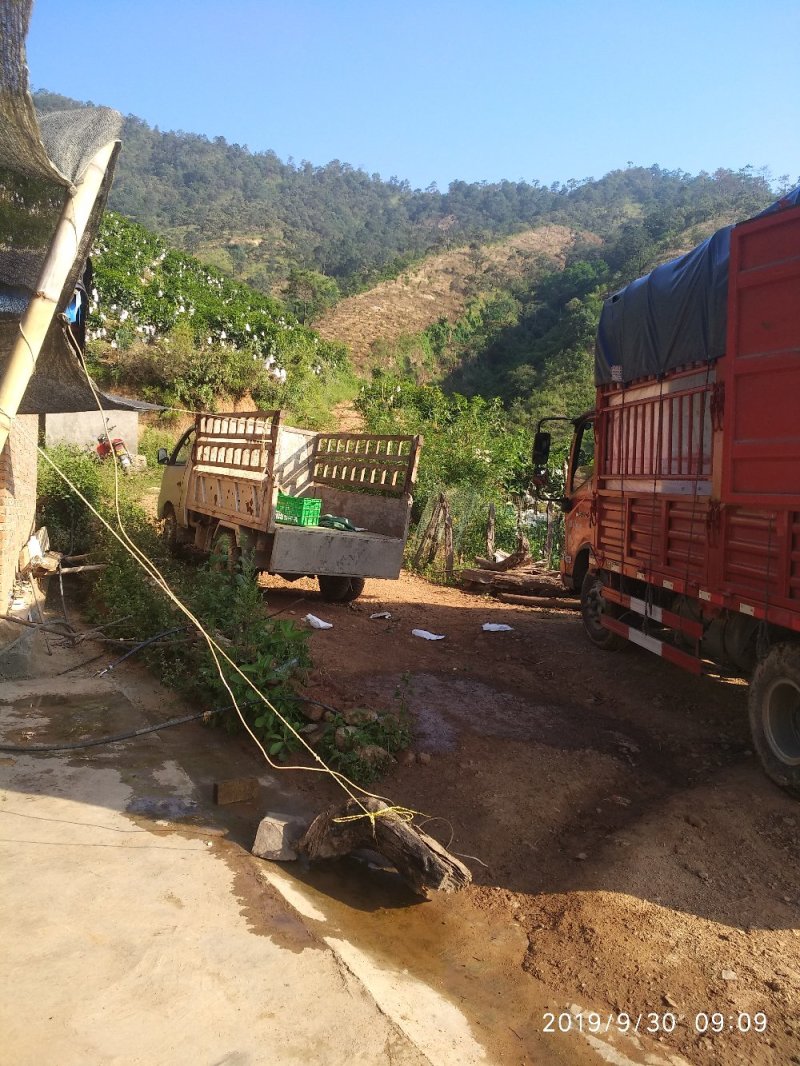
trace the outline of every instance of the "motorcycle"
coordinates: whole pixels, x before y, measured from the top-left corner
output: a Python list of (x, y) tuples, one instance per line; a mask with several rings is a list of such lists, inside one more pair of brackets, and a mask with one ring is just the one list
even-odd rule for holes
[(132, 459), (126, 444), (121, 437), (109, 438), (109, 432), (115, 428), (112, 424), (108, 424), (106, 432), (98, 436), (95, 450), (98, 461), (105, 461), (113, 453), (123, 473), (128, 474), (132, 467)]

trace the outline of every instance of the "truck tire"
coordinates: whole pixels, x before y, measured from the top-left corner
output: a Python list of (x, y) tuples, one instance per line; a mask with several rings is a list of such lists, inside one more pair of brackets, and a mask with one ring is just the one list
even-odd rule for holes
[(163, 543), (171, 554), (176, 554), (178, 546), (178, 527), (177, 518), (173, 506), (167, 502), (164, 508), (161, 529), (161, 535)]
[(213, 544), (211, 556), (211, 568), (217, 572), (226, 572), (232, 574), (237, 573), (241, 566), (241, 551), (237, 545), (233, 532), (227, 529), (222, 529), (216, 533)]
[(592, 643), (597, 647), (606, 651), (620, 651), (629, 647), (631, 643), (602, 626), (601, 619), (604, 612), (615, 618), (619, 613), (619, 609), (613, 604), (607, 603), (602, 597), (603, 581), (597, 572), (590, 571), (585, 574), (581, 589), (581, 616), (585, 632)]
[(766, 774), (778, 785), (800, 798), (800, 644), (783, 643), (774, 646), (756, 667), (749, 690), (748, 705), (751, 731), (754, 745)]
[(329, 602), (352, 602), (360, 596), (365, 586), (365, 580), (359, 577), (319, 575), (318, 580), (322, 598)]

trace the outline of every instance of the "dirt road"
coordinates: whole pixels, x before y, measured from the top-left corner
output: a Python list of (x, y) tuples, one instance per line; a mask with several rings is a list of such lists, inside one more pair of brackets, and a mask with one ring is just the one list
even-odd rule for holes
[[(85, 920), (107, 948), (109, 966), (121, 967), (118, 943), (136, 939), (143, 961), (120, 1005), (144, 1026), (160, 996), (138, 998), (166, 944), (200, 981), (208, 965), (224, 981), (257, 971), (269, 999), (264, 959), (248, 937), (221, 957), (195, 952), (197, 913), (188, 909), (177, 941), (172, 899), (207, 894), (204, 906), (233, 932), (283, 943), (288, 929), (317, 960), (319, 946), (337, 957), (316, 967), (318, 985), (303, 977), (302, 957), (280, 988), (303, 997), (304, 1062), (347, 1061), (347, 1042), (329, 1046), (315, 1021), (315, 995), (323, 995), (327, 1017), (339, 1017), (338, 992), (316, 993), (342, 972), (344, 1004), (359, 996), (358, 1018), (341, 1024), (372, 1034), (358, 1039), (359, 1061), (453, 1063), (656, 1066), (800, 1063), (800, 806), (768, 783), (749, 748), (743, 684), (691, 679), (644, 652), (607, 656), (586, 643), (576, 616), (505, 605), (405, 576), (398, 582), (368, 582), (364, 597), (351, 607), (324, 604), (312, 582), (268, 582), (269, 607), (298, 622), (310, 611), (332, 622), (334, 628), (310, 634), (315, 668), (308, 687), (317, 697), (340, 707), (396, 707), (398, 695), (411, 709), (415, 759), (395, 766), (376, 789), (429, 817), (426, 828), (471, 866), (475, 884), (462, 894), (421, 903), (386, 873), (352, 860), (312, 867), (263, 863), (246, 854), (265, 809), (311, 814), (341, 795), (322, 774), (269, 773), (249, 739), (193, 724), (108, 749), (93, 749), (46, 760), (3, 758), (16, 809), (28, 793), (48, 842), (59, 819), (102, 834), (130, 825), (183, 847), (181, 835), (225, 831), (210, 851), (231, 873), (194, 887), (167, 868), (158, 874), (158, 921), (118, 876), (122, 913), (113, 930), (106, 909), (86, 906)], [(4, 728), (13, 742), (93, 735), (122, 727), (132, 713), (156, 722), (184, 707), (132, 659), (113, 674), (119, 705), (30, 706), (17, 724), (7, 708)], [(207, 1016), (190, 983), (180, 986), (189, 1029), (198, 1011), (238, 1062), (263, 1061), (249, 1047), (271, 1048), (270, 1061), (295, 1061), (272, 1013), (253, 1015), (246, 980), (224, 1016)], [(46, 875), (66, 878), (59, 850), (42, 848), (36, 879), (42, 907), (28, 907), (30, 928), (62, 929), (47, 917)], [(241, 774), (260, 777), (259, 801), (214, 808), (210, 801), (214, 781)], [(72, 671), (81, 652), (40, 648), (37, 670)], [(63, 986), (63, 1047), (79, 1050), (68, 985)], [(78, 986), (95, 977), (93, 948), (71, 953)], [(107, 884), (102, 863), (117, 853), (94, 842), (93, 884)], [(111, 777), (122, 798), (106, 802), (96, 788), (97, 775)], [(33, 846), (29, 824), (18, 817), (21, 854)], [(507, 622), (511, 632), (483, 633), (485, 621)], [(445, 635), (431, 643), (410, 634), (413, 627)], [(70, 892), (93, 894), (69, 873)], [(120, 1035), (113, 1015), (106, 1020), (109, 1041)], [(60, 902), (68, 926), (79, 912)], [(32, 961), (25, 969), (30, 984), (39, 980)], [(77, 849), (75, 878), (87, 861)], [(20, 961), (31, 942), (19, 939)], [(49, 850), (62, 865), (45, 865)]]
[[(642, 651), (610, 655), (588, 645), (576, 616), (514, 607), (405, 576), (398, 582), (368, 582), (365, 596), (351, 607), (322, 604), (313, 593), (289, 613), (299, 617), (311, 609), (335, 625), (312, 635), (316, 688), (339, 706), (392, 706), (398, 691), (405, 692), (413, 716), (417, 761), (396, 767), (380, 784), (382, 794), (436, 818), (425, 828), (469, 860), (476, 884), (453, 904), (428, 905), (445, 931), (440, 942), (425, 908), (392, 909), (393, 896), (376, 898), (359, 871), (343, 889), (343, 873), (302, 875), (321, 900), (337, 895), (336, 918), (412, 973), (435, 977), (444, 992), (459, 1002), (501, 1062), (535, 1062), (547, 1028), (552, 1046), (563, 1038), (545, 1015), (573, 1008), (573, 1022), (563, 1017), (561, 1026), (593, 1028), (580, 1011), (598, 1011), (604, 1026), (651, 1028), (644, 1045), (698, 1063), (800, 1063), (800, 806), (769, 783), (751, 751), (746, 719), (746, 685), (718, 679), (695, 680)], [(290, 603), (302, 586), (286, 589), (277, 579), (267, 595), (276, 606)], [(483, 633), (484, 621), (508, 622), (511, 633)], [(446, 636), (431, 643), (410, 635), (414, 627)], [(380, 609), (392, 612), (391, 620), (369, 620)], [(318, 780), (301, 786), (317, 793)]]

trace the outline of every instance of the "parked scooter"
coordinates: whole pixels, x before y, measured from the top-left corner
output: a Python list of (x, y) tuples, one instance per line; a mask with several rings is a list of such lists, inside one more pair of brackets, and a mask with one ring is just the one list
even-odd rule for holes
[[(113, 453), (123, 473), (128, 475), (132, 467), (132, 459), (126, 444), (121, 437), (109, 438), (108, 431), (98, 436), (95, 450), (98, 460), (105, 461)], [(116, 427), (108, 423), (107, 428), (109, 432)]]

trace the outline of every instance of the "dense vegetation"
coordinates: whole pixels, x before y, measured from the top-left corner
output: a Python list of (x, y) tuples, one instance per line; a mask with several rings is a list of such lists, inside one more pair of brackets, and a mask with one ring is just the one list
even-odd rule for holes
[(330, 420), (329, 405), (353, 390), (343, 346), (322, 340), (310, 329), (300, 324), (280, 302), (236, 282), (187, 255), (170, 248), (161, 238), (116, 214), (106, 214), (93, 253), (94, 274), (87, 336), (89, 361), (95, 376), (105, 384), (127, 388), (140, 398), (178, 408), (215, 409), (248, 396), (259, 408), (285, 407), (302, 425), (323, 426)]
[[(633, 166), (603, 176), (544, 188), (536, 182), (452, 183), (447, 190), (415, 190), (395, 177), (386, 181), (335, 160), (323, 166), (282, 161), (272, 152), (252, 153), (245, 147), (186, 133), (164, 133), (129, 115), (111, 201), (118, 213), (107, 218), (98, 245), (95, 304), (90, 325), (90, 353), (101, 378), (175, 407), (216, 407), (249, 395), (260, 407), (284, 406), (299, 424), (324, 426), (334, 403), (356, 391), (341, 347), (323, 342), (306, 325), (345, 294), (404, 269), (434, 250), (470, 243), (478, 279), (481, 242), (547, 223), (565, 225), (576, 235), (563, 270), (533, 262), (514, 281), (475, 283), (472, 299), (458, 322), (440, 320), (421, 333), (377, 346), (376, 361), (389, 370), (362, 389), (358, 404), (369, 428), (425, 433), (416, 517), (443, 487), (460, 498), (460, 539), (465, 551), (475, 546), (477, 515), (488, 499), (499, 499), (512, 510), (521, 499), (532, 424), (544, 414), (576, 414), (591, 403), (593, 339), (603, 298), (655, 264), (689, 247), (719, 225), (754, 214), (775, 197), (775, 183), (751, 168), (697, 175)], [(64, 98), (39, 92), (36, 103), (44, 110), (73, 105)], [(200, 259), (173, 249), (176, 243)]]
[[(159, 471), (144, 471), (120, 480), (116, 493), (112, 465), (98, 463), (79, 447), (60, 445), (39, 458), (37, 521), (48, 528), (53, 546), (62, 552), (90, 552), (92, 561), (107, 563), (93, 584), (86, 612), (91, 621), (121, 641), (121, 647), (108, 649), (108, 661), (114, 661), (138, 644), (134, 652), (162, 681), (176, 689), (196, 707), (225, 711), (211, 720), (232, 732), (242, 728), (212, 655), (202, 635), (144, 571), (129, 552), (68, 488), (51, 463), (58, 466), (112, 528), (119, 529), (118, 514), (126, 534), (166, 579), (170, 587), (258, 689), (267, 695), (278, 716), (262, 703), (242, 676), (223, 662), (222, 671), (247, 722), (274, 760), (281, 762), (304, 751), (293, 730), (308, 734), (307, 702), (302, 695), (310, 666), (308, 631), (273, 613), (246, 562), (241, 573), (231, 574), (212, 559), (200, 566), (172, 558), (147, 514), (136, 501)], [(386, 761), (375, 754), (397, 751), (410, 740), (400, 699), (390, 714), (367, 715), (351, 731), (352, 746), (341, 752), (332, 739), (346, 720), (338, 714), (316, 727), (327, 764), (366, 784), (375, 778)]]
[[(576, 415), (593, 403), (593, 342), (603, 301), (612, 292), (682, 250), (686, 250), (719, 225), (754, 214), (775, 196), (761, 175), (719, 172), (714, 177), (680, 178), (652, 170), (652, 198), (641, 211), (620, 213), (620, 205), (625, 205), (629, 178), (641, 194), (643, 172), (620, 172), (573, 192), (571, 221), (582, 214), (594, 217), (595, 232), (578, 232), (563, 269), (524, 274), (503, 288), (489, 288), (475, 296), (457, 322), (441, 320), (419, 334), (375, 346), (382, 365), (423, 380), (438, 382), (446, 392), (499, 398), (507, 411), (510, 425), (531, 427), (537, 418), (550, 414)], [(616, 186), (620, 200), (607, 202), (604, 197)], [(597, 198), (601, 194), (606, 213), (599, 211)]]

